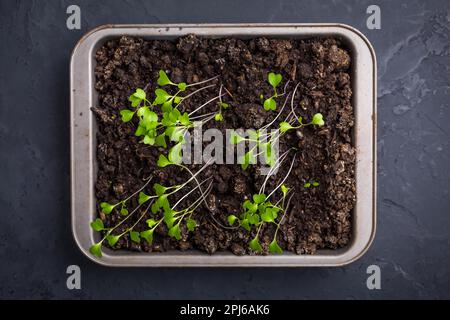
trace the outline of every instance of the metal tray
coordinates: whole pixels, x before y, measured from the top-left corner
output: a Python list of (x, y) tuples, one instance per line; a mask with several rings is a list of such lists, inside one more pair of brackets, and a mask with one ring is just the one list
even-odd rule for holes
[[(73, 236), (81, 251), (93, 261), (106, 266), (164, 266), (183, 267), (202, 266), (214, 267), (259, 266), (270, 267), (337, 266), (344, 265), (356, 260), (366, 252), (374, 237), (376, 224), (376, 59), (374, 51), (370, 43), (360, 32), (349, 26), (340, 24), (178, 24), (176, 25), (107, 25), (96, 28), (83, 36), (74, 49), (71, 61), (71, 207)], [(176, 251), (161, 253), (138, 253), (126, 251), (114, 251), (104, 248), (103, 257), (99, 259), (89, 254), (89, 249), (98, 235), (93, 232), (89, 225), (96, 216), (94, 186), (96, 175), (96, 122), (90, 108), (98, 102), (94, 85), (95, 52), (106, 40), (124, 35), (138, 36), (150, 39), (173, 39), (190, 33), (210, 37), (230, 37), (249, 38), (261, 36), (296, 39), (317, 36), (335, 36), (341, 38), (351, 51), (352, 59), (353, 102), (356, 119), (354, 133), (354, 141), (357, 151), (356, 174), (357, 201), (353, 214), (353, 235), (351, 243), (347, 247), (337, 250), (320, 250), (314, 255), (298, 255), (291, 253), (263, 256), (237, 256), (227, 252), (220, 252), (210, 255), (198, 251), (182, 252)]]

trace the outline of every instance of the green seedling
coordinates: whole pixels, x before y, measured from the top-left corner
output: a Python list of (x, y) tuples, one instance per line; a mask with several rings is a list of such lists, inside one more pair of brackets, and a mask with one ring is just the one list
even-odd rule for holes
[(317, 187), (319, 186), (319, 182), (315, 181), (311, 181), (313, 182), (307, 182), (304, 184), (304, 188), (310, 188), (311, 186), (313, 187)]
[[(160, 224), (164, 222), (168, 231), (168, 235), (178, 240), (182, 238), (181, 225), (186, 225), (187, 232), (193, 232), (197, 226), (197, 222), (192, 217), (195, 211), (202, 202), (206, 202), (206, 198), (212, 188), (212, 181), (204, 192), (201, 186), (212, 178), (210, 178), (198, 183), (197, 176), (209, 165), (209, 161), (198, 171), (195, 174), (186, 168), (192, 176), (188, 180), (181, 184), (167, 187), (155, 182), (153, 186), (154, 195), (147, 195), (143, 190), (148, 184), (150, 180), (142, 187), (125, 200), (138, 195), (138, 206), (134, 209), (114, 227), (106, 228), (102, 220), (98, 218), (91, 222), (91, 228), (95, 231), (104, 233), (102, 239), (90, 247), (90, 252), (94, 255), (101, 258), (102, 254), (101, 248), (105, 240), (110, 246), (114, 246), (124, 235), (128, 234), (132, 242), (139, 243), (143, 239), (151, 244), (153, 239), (153, 234), (155, 230)], [(144, 204), (147, 204), (145, 209), (137, 221), (120, 233), (115, 232), (123, 223), (135, 215)], [(181, 209), (176, 209), (188, 195), (198, 189), (201, 193), (201, 197), (197, 199), (185, 208)], [(172, 206), (170, 204), (170, 198), (176, 193), (187, 189), (189, 184), (194, 180), (198, 184), (192, 188)], [(149, 229), (140, 231), (134, 229), (147, 213), (155, 216), (145, 221)], [(111, 211), (122, 202), (116, 204), (102, 207), (112, 207)], [(161, 209), (163, 213), (162, 217), (156, 218)]]
[[(257, 230), (255, 237), (250, 241), (249, 246), (254, 252), (260, 252), (263, 250), (259, 240), (260, 230), (265, 223), (274, 223), (277, 227), (273, 239), (269, 246), (269, 253), (280, 253), (283, 251), (277, 242), (277, 234), (285, 215), (290, 202), (286, 202), (287, 195), (290, 193), (290, 189), (284, 183), (292, 170), (295, 160), (295, 154), (290, 167), (290, 168), (283, 180), (266, 196), (265, 189), (270, 173), (267, 176), (258, 193), (253, 195), (251, 200), (247, 200), (242, 204), (243, 212), (238, 218), (234, 215), (230, 215), (227, 217), (228, 223), (232, 226), (238, 223), (238, 225), (248, 231), (251, 231), (254, 226)], [(274, 205), (270, 200), (278, 189), (281, 191), (281, 197)], [(287, 152), (282, 155), (283, 161), (287, 156)], [(281, 165), (282, 161), (277, 164)]]
[(276, 100), (275, 99), (280, 96), (279, 95), (277, 88), (281, 82), (282, 80), (282, 75), (280, 74), (276, 74), (272, 72), (271, 71), (268, 75), (268, 81), (269, 83), (272, 87), (274, 92), (272, 96), (264, 100), (263, 105), (264, 109), (267, 111), (272, 110), (276, 110), (277, 106)]

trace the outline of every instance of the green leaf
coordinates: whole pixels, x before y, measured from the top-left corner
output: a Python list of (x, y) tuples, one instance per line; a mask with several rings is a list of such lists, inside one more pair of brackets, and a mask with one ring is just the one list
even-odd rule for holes
[(157, 166), (160, 167), (165, 167), (171, 164), (173, 164), (165, 157), (167, 156), (161, 155), (160, 155), (157, 162)]
[(120, 236), (118, 235), (108, 235), (106, 238), (107, 241), (110, 246), (112, 247), (117, 243), (120, 238)]
[(141, 191), (139, 194), (139, 199), (138, 201), (140, 205), (144, 204), (146, 202), (151, 199), (151, 197), (143, 192)]
[(187, 84), (183, 82), (182, 82), (178, 84), (178, 89), (183, 92), (184, 91), (186, 90), (187, 86)]
[(144, 231), (140, 233), (140, 237), (144, 239), (150, 244), (153, 242), (153, 234), (154, 230), (153, 229), (149, 229), (149, 230)]
[(122, 207), (120, 211), (120, 214), (126, 216), (124, 215), (128, 215), (129, 212), (127, 208), (123, 207)]
[(287, 192), (288, 194), (289, 189), (286, 185), (282, 184), (284, 185), (281, 185), (281, 190), (284, 196), (286, 196)]
[(148, 136), (150, 135), (145, 135), (143, 141), (144, 144), (150, 145), (154, 145), (155, 143), (155, 138)]
[(176, 224), (169, 229), (168, 234), (170, 236), (178, 240), (182, 239), (181, 238), (181, 233), (180, 228), (178, 224)]
[(169, 84), (173, 84), (170, 80), (165, 71), (161, 70), (159, 72), (159, 76), (157, 82), (158, 85), (160, 86), (164, 86)]
[(120, 111), (121, 118), (123, 122), (129, 122), (132, 118), (134, 114), (134, 112), (130, 110), (126, 109), (124, 109)]
[(230, 135), (230, 143), (234, 145), (238, 144), (246, 139), (244, 139), (244, 138), (239, 135), (236, 131), (232, 131)]
[(250, 221), (248, 222), (254, 225), (257, 225), (260, 221), (260, 216), (258, 214), (254, 214), (250, 216), (249, 216), (248, 220)]
[(174, 99), (174, 101), (176, 105), (180, 104), (180, 102), (181, 102), (183, 98), (178, 96), (175, 96)]
[(102, 257), (102, 253), (101, 249), (102, 243), (100, 242), (91, 246), (89, 250), (91, 254), (100, 258)]
[(266, 208), (264, 212), (261, 215), (261, 217), (262, 221), (267, 222), (274, 222), (276, 217), (275, 218), (276, 213), (271, 209), (273, 208)]
[(156, 225), (156, 221), (152, 218), (151, 219), (147, 219), (146, 222), (149, 228), (151, 228), (155, 226)]
[(253, 198), (254, 203), (259, 204), (265, 202), (266, 198), (266, 195), (264, 194), (255, 194), (254, 193)]
[(320, 126), (319, 127), (324, 125), (325, 123), (323, 119), (323, 117), (321, 113), (315, 113), (313, 117), (311, 123), (314, 125)]
[(188, 126), (192, 123), (190, 121), (189, 114), (186, 112), (182, 114), (179, 118), (180, 123), (184, 126)]
[(189, 218), (186, 225), (188, 229), (188, 231), (193, 232), (197, 226), (197, 222), (194, 220), (190, 218)]
[(265, 100), (263, 106), (266, 111), (272, 110), (276, 110), (277, 104), (276, 106), (276, 102), (273, 98), (269, 98)]
[(228, 109), (230, 107), (229, 104), (223, 102), (219, 102), (219, 106), (224, 109)]
[(214, 116), (215, 121), (219, 121), (217, 122), (223, 121), (223, 117), (222, 113), (219, 113), (215, 114), (215, 118)]
[(182, 155), (181, 153), (182, 143), (178, 143), (169, 150), (169, 154), (168, 157), (169, 161), (175, 164), (181, 164), (182, 162)]
[(146, 98), (146, 94), (145, 91), (139, 88), (137, 88), (135, 92), (134, 94), (133, 92), (133, 96), (135, 96), (135, 97), (140, 99), (143, 100)]
[(169, 100), (165, 102), (162, 105), (161, 110), (164, 112), (170, 113), (173, 109), (172, 104), (172, 100)]
[(167, 227), (170, 228), (172, 227), (176, 219), (174, 217), (175, 211), (173, 211), (170, 207), (169, 209), (164, 211), (164, 222), (165, 222)]
[(240, 224), (245, 230), (250, 231), (251, 229), (249, 224), (249, 220), (247, 219), (243, 219), (240, 223)]
[(319, 186), (319, 183), (315, 181), (312, 183), (312, 186), (316, 187)]
[(304, 184), (304, 187), (307, 188), (311, 187), (311, 183), (309, 182), (308, 182)]
[(260, 243), (259, 242), (259, 241), (258, 237), (255, 237), (254, 239), (250, 241), (249, 245), (252, 250), (256, 252), (260, 252), (262, 251), (262, 247)]
[(101, 219), (98, 218), (93, 221), (90, 225), (93, 230), (98, 232), (103, 230), (105, 229), (104, 226), (103, 221)]
[(248, 210), (245, 211), (250, 214), (251, 214), (257, 211), (258, 207), (259, 206), (255, 203), (253, 203), (249, 200), (246, 200), (243, 205), (244, 208)]
[(272, 72), (268, 74), (268, 81), (270, 84), (274, 89), (278, 86), (282, 79), (282, 75), (280, 74), (276, 74)]
[(232, 226), (235, 222), (237, 219), (238, 218), (234, 215), (229, 215), (227, 218), (227, 220), (230, 226)]
[(176, 142), (184, 142), (184, 138), (186, 129), (183, 127), (168, 127), (165, 131), (165, 135), (167, 135), (171, 141)]
[(256, 158), (254, 154), (253, 155), (253, 150), (249, 150), (244, 156), (240, 157), (240, 161), (242, 169), (245, 170), (247, 169), (250, 164), (255, 164), (256, 162)]
[(252, 129), (248, 129), (247, 131), (247, 135), (248, 134), (250, 139), (255, 140), (259, 140), (260, 135), (258, 131)]
[(171, 98), (171, 95), (166, 92), (165, 90), (159, 88), (155, 90), (156, 97), (154, 101), (154, 104), (159, 105), (163, 104), (165, 102)]
[(274, 240), (270, 243), (269, 248), (269, 252), (272, 253), (277, 253), (279, 254), (283, 252), (282, 248), (279, 246), (276, 240), (277, 239), (272, 239)]
[(295, 128), (287, 122), (281, 122), (280, 125), (280, 132), (283, 133), (287, 132), (289, 130)]
[(135, 136), (141, 136), (145, 134), (147, 130), (146, 129), (144, 126), (139, 125), (135, 132)]
[(164, 194), (166, 192), (167, 188), (158, 183), (156, 183), (153, 185), (153, 189), (155, 190), (156, 195), (160, 196)]
[(167, 148), (167, 146), (165, 138), (165, 134), (163, 133), (159, 135), (155, 138), (155, 144), (158, 146), (160, 146), (164, 148)]
[(302, 123), (303, 119), (300, 115), (298, 118), (298, 120), (299, 124), (303, 124), (303, 121)]
[(146, 95), (145, 91), (139, 88), (128, 98), (128, 99), (133, 107), (137, 107), (141, 102), (142, 100), (146, 99)]
[(129, 232), (131, 240), (136, 243), (140, 243), (140, 233), (136, 231), (131, 231)]
[(158, 198), (155, 202), (151, 207), (151, 211), (154, 213), (158, 212), (161, 208), (163, 208), (165, 212), (171, 210), (170, 207), (170, 205), (167, 196), (169, 195), (162, 195), (158, 197)]
[(100, 204), (101, 210), (104, 214), (110, 214), (113, 209), (114, 209), (115, 205), (112, 205), (106, 202), (103, 202)]

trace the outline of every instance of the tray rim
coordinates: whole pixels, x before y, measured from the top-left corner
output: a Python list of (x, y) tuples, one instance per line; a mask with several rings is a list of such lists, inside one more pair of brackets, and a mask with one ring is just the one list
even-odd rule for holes
[[(213, 24), (208, 23), (182, 24), (174, 23), (170, 24), (105, 24), (90, 30), (78, 41), (73, 50), (70, 62), (71, 114), (71, 212), (72, 232), (75, 242), (82, 252), (91, 260), (103, 266), (126, 267), (275, 267), (343, 266), (355, 261), (365, 254), (373, 242), (376, 231), (376, 128), (376, 89), (377, 67), (375, 51), (366, 37), (358, 30), (348, 25), (339, 23), (235, 23)], [(207, 29), (216, 30), (222, 28), (250, 29), (255, 30), (287, 28), (297, 30), (299, 35), (307, 38), (308, 34), (301, 34), (302, 28), (317, 29), (329, 29), (328, 35), (337, 33), (342, 37), (351, 42), (341, 31), (352, 33), (362, 40), (369, 51), (372, 62), (372, 78), (371, 125), (372, 129), (371, 168), (371, 195), (370, 234), (362, 248), (355, 254), (345, 256), (354, 245), (353, 243), (342, 249), (344, 253), (339, 255), (333, 254), (326, 255), (319, 252), (338, 252), (330, 250), (320, 250), (314, 256), (306, 255), (285, 254), (281, 256), (290, 257), (288, 261), (280, 262), (276, 255), (265, 256), (249, 256), (239, 257), (226, 253), (217, 253), (211, 256), (206, 254), (194, 252), (180, 252), (176, 251), (168, 253), (140, 253), (136, 256), (129, 254), (106, 254), (100, 259), (91, 255), (80, 237), (76, 209), (76, 189), (75, 178), (77, 174), (74, 158), (75, 149), (80, 150), (75, 142), (76, 134), (76, 103), (75, 94), (77, 87), (74, 78), (74, 66), (78, 51), (90, 37), (107, 30), (116, 32), (122, 30), (127, 31), (134, 30), (141, 33), (147, 29), (154, 29), (159, 30), (159, 35), (164, 36), (164, 32), (174, 29), (185, 30), (177, 36), (186, 33), (186, 29)], [(194, 262), (193, 257), (197, 259), (209, 261), (207, 262)], [(127, 260), (117, 264), (117, 258), (122, 258)], [(156, 262), (148, 263), (148, 257), (152, 257)], [(234, 261), (225, 263), (221, 257)], [(251, 37), (252, 33), (247, 30), (247, 34)], [(276, 37), (281, 34), (271, 34)], [(103, 39), (109, 35), (102, 35)], [(176, 36), (170, 33), (168, 36)], [(91, 234), (93, 233), (87, 225)], [(319, 34), (326, 34), (324, 31)], [(312, 32), (309, 36), (314, 36)], [(130, 256), (135, 258), (130, 260)]]

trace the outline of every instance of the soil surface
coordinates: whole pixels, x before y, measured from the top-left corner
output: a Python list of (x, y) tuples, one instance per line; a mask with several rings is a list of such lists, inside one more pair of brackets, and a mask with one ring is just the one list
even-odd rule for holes
[[(149, 41), (138, 38), (124, 37), (106, 42), (96, 53), (96, 88), (99, 94), (98, 105), (93, 108), (98, 124), (97, 149), (98, 173), (95, 191), (98, 202), (115, 203), (129, 196), (144, 184), (144, 179), (153, 176), (153, 180), (146, 189), (146, 194), (153, 194), (151, 186), (154, 181), (166, 186), (182, 183), (190, 178), (190, 174), (173, 166), (160, 168), (155, 165), (160, 154), (168, 154), (165, 149), (140, 143), (141, 138), (134, 135), (137, 125), (137, 118), (128, 123), (121, 122), (119, 110), (131, 107), (127, 97), (137, 88), (144, 88), (153, 101), (159, 69), (165, 70), (172, 81), (192, 83), (217, 76), (216, 86), (198, 93), (183, 103), (184, 111), (190, 111), (217, 95), (221, 83), (229, 92), (223, 99), (232, 106), (223, 112), (223, 122), (210, 121), (203, 126), (203, 130), (213, 127), (223, 130), (234, 128), (257, 128), (268, 123), (276, 116), (276, 112), (263, 110), (261, 96), (268, 97), (273, 93), (266, 76), (270, 71), (284, 75), (280, 90), (291, 94), (298, 83), (298, 88), (294, 98), (294, 109), (308, 122), (317, 111), (323, 114), (325, 125), (319, 128), (311, 126), (290, 132), (280, 139), (280, 153), (295, 147), (276, 174), (269, 179), (266, 190), (272, 190), (286, 175), (293, 160), (293, 169), (284, 183), (295, 191), (277, 238), (282, 249), (299, 254), (312, 254), (323, 248), (337, 249), (349, 243), (352, 232), (351, 221), (355, 198), (355, 150), (352, 144), (354, 120), (350, 71), (351, 61), (349, 52), (339, 39), (331, 38), (296, 40), (257, 38), (250, 40), (228, 39), (207, 39), (189, 35), (173, 41)], [(249, 232), (242, 228), (227, 229), (227, 215), (242, 213), (242, 203), (258, 190), (266, 176), (259, 175), (260, 165), (252, 165), (244, 172), (239, 165), (212, 164), (201, 173), (199, 179), (212, 178), (212, 190), (207, 199), (208, 207), (202, 204), (193, 216), (199, 225), (194, 232), (188, 233), (184, 224), (182, 228), (183, 237), (180, 242), (168, 236), (166, 227), (162, 224), (156, 231), (151, 246), (145, 240), (138, 244), (133, 242), (127, 234), (113, 247), (141, 251), (156, 251), (197, 249), (211, 253), (226, 249), (238, 255), (254, 254), (248, 246), (256, 231)], [(264, 224), (259, 235), (265, 253), (275, 231), (275, 224)], [(115, 226), (124, 217), (115, 211), (106, 216), (98, 211), (106, 226)], [(124, 230), (140, 218), (137, 213), (117, 230)], [(134, 229), (141, 231), (147, 229), (145, 220), (154, 214), (149, 213)], [(211, 102), (201, 113), (217, 111), (217, 104)], [(320, 186), (305, 188), (304, 184), (311, 181), (318, 181)], [(194, 191), (185, 203), (190, 203), (200, 196)], [(284, 96), (277, 98), (278, 110), (284, 101)], [(192, 171), (197, 171), (202, 165), (188, 165)], [(137, 207), (137, 199), (132, 199), (129, 208)]]

